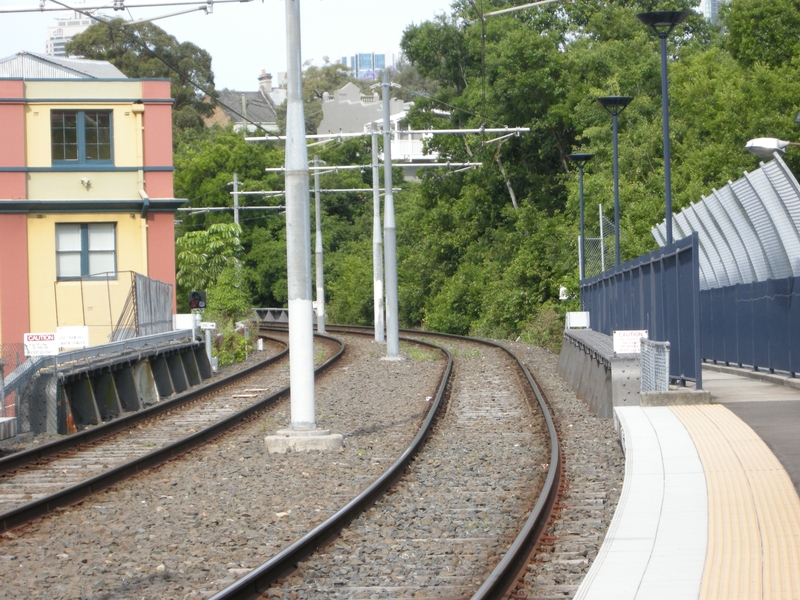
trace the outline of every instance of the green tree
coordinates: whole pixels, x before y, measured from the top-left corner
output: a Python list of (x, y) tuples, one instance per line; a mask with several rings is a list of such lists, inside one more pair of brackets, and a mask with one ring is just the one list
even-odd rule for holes
[(735, 59), (747, 68), (759, 62), (772, 67), (789, 66), (800, 54), (800, 0), (732, 0), (721, 5), (720, 18), (727, 31), (725, 44)]
[(214, 285), (225, 269), (230, 266), (240, 267), (239, 255), (243, 252), (239, 238), (242, 228), (234, 223), (215, 223), (206, 229), (189, 232), (177, 238), (176, 243), (177, 274), (176, 278), (179, 286), (191, 290), (205, 290)]
[(171, 94), (175, 102), (173, 109), (173, 124), (178, 129), (202, 129), (204, 125), (203, 118), (209, 116), (214, 110), (213, 98), (216, 94), (210, 54), (190, 42), (180, 42), (153, 23), (127, 24), (121, 19), (115, 19), (107, 23), (96, 23), (70, 40), (65, 48), (66, 54), (84, 57), (88, 59), (109, 61), (127, 76), (134, 78), (169, 78), (171, 82)]

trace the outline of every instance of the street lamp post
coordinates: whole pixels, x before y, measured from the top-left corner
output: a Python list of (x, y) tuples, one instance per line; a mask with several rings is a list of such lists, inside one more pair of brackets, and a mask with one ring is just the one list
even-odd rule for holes
[(585, 247), (584, 242), (585, 238), (584, 231), (584, 197), (583, 176), (585, 164), (593, 158), (594, 154), (581, 153), (577, 153), (566, 156), (579, 167), (579, 202), (580, 228), (579, 251), (579, 279), (582, 280), (585, 278)]
[(668, 246), (673, 243), (672, 228), (671, 164), (668, 99), (667, 62), (667, 50), (666, 39), (676, 26), (684, 21), (689, 15), (689, 11), (655, 11), (636, 14), (637, 18), (645, 25), (652, 28), (660, 39), (661, 65), (662, 109), (663, 142), (664, 152), (665, 193), (666, 213), (666, 242)]
[(620, 263), (620, 231), (619, 224), (620, 220), (619, 211), (619, 183), (618, 160), (618, 117), (633, 99), (632, 97), (624, 96), (608, 96), (595, 99), (612, 116), (613, 146), (613, 169), (614, 191), (614, 213), (615, 235), (615, 264), (617, 267)]

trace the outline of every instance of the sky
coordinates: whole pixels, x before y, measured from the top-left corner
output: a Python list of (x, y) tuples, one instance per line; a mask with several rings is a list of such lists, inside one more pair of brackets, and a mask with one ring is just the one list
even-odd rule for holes
[[(215, 3), (211, 16), (200, 11), (153, 21), (181, 42), (189, 41), (211, 53), (216, 87), (244, 91), (257, 90), (257, 77), (263, 69), (275, 76), (286, 69), (285, 2), (280, 0), (254, 0), (246, 3)], [(302, 59), (321, 66), (326, 55), (332, 62), (359, 53), (385, 54), (388, 63), (399, 51), (399, 44), (403, 31), (408, 25), (433, 19), (438, 14), (448, 14), (452, 0), (302, 0), (300, 5), (301, 19)], [(60, 12), (35, 12), (31, 13), (0, 13), (0, 57), (6, 57), (22, 50), (44, 53), (47, 28), (55, 25)], [(174, 7), (156, 8), (130, 8), (126, 18), (144, 18), (176, 12), (181, 9)], [(0, 0), (0, 9), (15, 8), (37, 8), (40, 0)], [(86, 5), (113, 4), (112, 0), (85, 0)], [(127, 5), (142, 4), (141, 0), (126, 0)], [(71, 0), (80, 9), (81, 0)], [(62, 1), (70, 6), (70, 0)]]

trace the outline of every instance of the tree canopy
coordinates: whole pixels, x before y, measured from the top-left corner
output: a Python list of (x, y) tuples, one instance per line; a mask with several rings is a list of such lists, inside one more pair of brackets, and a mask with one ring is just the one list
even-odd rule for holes
[[(613, 214), (612, 120), (595, 99), (607, 95), (626, 95), (635, 98), (619, 117), (619, 152), (622, 261), (656, 248), (651, 228), (665, 218), (659, 39), (636, 18), (636, 13), (664, 8), (693, 10), (689, 0), (673, 0), (665, 6), (648, 0), (596, 1), (535, 8), (481, 20), (471, 0), (455, 0), (450, 14), (407, 27), (401, 46), (411, 66), (397, 75), (404, 98), (416, 102), (407, 119), (414, 129), (529, 127), (530, 133), (506, 136), (485, 134), (436, 135), (425, 142), (443, 161), (483, 163), (477, 170), (430, 169), (419, 171), (419, 182), (403, 182), (399, 168), (394, 179), (403, 189), (396, 193), (400, 316), (402, 324), (459, 333), (529, 339), (546, 344), (560, 340), (560, 315), (577, 307), (578, 177), (566, 155), (579, 151), (595, 155), (585, 168), (586, 236), (597, 237), (599, 204), (607, 217)], [(773, 7), (762, 0), (733, 0), (722, 13), (725, 30), (694, 13), (668, 39), (673, 208), (676, 212), (759, 165), (759, 159), (743, 151), (747, 140), (762, 136), (797, 139), (795, 117), (800, 109), (800, 74), (794, 0), (777, 0), (786, 12), (777, 38), (754, 25), (772, 19)], [(324, 174), (322, 187), (365, 187), (365, 192), (323, 195), (322, 214), (328, 309), (332, 322), (372, 322), (371, 249), (371, 169)], [(263, 173), (263, 167), (284, 164), (280, 146), (248, 144), (233, 132), (210, 132), (181, 142), (176, 160), (176, 187), (196, 205), (229, 205), (230, 174), (247, 172), (252, 189), (282, 189), (282, 176)], [(243, 224), (243, 276), (256, 306), (280, 306), (286, 301), (285, 235), (282, 218), (271, 212)], [(320, 157), (330, 165), (370, 164), (369, 139), (354, 139), (319, 147)], [(307, 69), (307, 109), (314, 99), (343, 85), (339, 66)], [(231, 219), (230, 214), (213, 213), (184, 220), (184, 231)], [(797, 173), (800, 155), (788, 153), (785, 161)], [(503, 7), (504, 1), (484, 0), (484, 12)], [(573, 296), (565, 301), (558, 297), (562, 285)], [(766, 35), (767, 45), (755, 43)]]

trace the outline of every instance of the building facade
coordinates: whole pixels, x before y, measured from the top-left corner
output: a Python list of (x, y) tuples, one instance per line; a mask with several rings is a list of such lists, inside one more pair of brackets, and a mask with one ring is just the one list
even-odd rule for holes
[(60, 59), (56, 64), (39, 55), (21, 53), (0, 61), (0, 129), (3, 133), (0, 159), (0, 344), (21, 343), (25, 332), (54, 332), (58, 326), (89, 325), (90, 345), (108, 342), (108, 328), (98, 324), (116, 321), (118, 309), (130, 292), (130, 276), (117, 276), (123, 272), (136, 272), (175, 286), (174, 213), (184, 201), (173, 198), (172, 134), (170, 80), (129, 79), (107, 63), (79, 60)]

